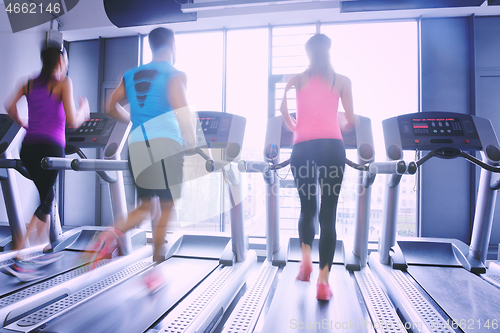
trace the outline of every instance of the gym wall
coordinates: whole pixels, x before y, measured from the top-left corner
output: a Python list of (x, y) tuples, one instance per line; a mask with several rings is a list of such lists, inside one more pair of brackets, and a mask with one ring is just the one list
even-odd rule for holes
[[(500, 133), (500, 55), (500, 17), (473, 17), (421, 19), (421, 111), (448, 111), (476, 115), (490, 119), (496, 131)], [(421, 167), (420, 200), (420, 237), (436, 237), (457, 238), (469, 244), (474, 216), (479, 172), (465, 160), (432, 160)], [(498, 244), (500, 240), (500, 199), (497, 203), (490, 246), (492, 256), (497, 253)]]
[[(45, 32), (32, 32), (28, 31), (14, 34), (11, 32), (4, 32), (0, 33), (0, 44), (2, 48), (0, 55), (0, 113), (7, 113), (3, 106), (7, 97), (25, 80), (27, 81), (30, 76), (37, 75), (41, 67), (40, 54), (40, 48), (45, 40)], [(33, 183), (19, 174), (16, 174), (16, 179), (22, 204), (22, 211), (24, 220), (28, 223), (39, 203), (38, 193)], [(7, 223), (8, 221), (6, 210), (2, 193), (0, 192), (0, 223)], [(18, 104), (19, 112), (25, 117), (27, 117), (27, 104), (23, 97)], [(19, 151), (20, 147), (14, 150)]]
[[(107, 96), (117, 87), (124, 72), (131, 68), (137, 67), (139, 60), (139, 48), (140, 36), (137, 36), (79, 41), (69, 43), (69, 74), (72, 78), (74, 86), (74, 95), (76, 100), (80, 94), (88, 98), (91, 112), (104, 112), (104, 104)], [(65, 175), (64, 214), (63, 219), (65, 225), (77, 226), (84, 225), (111, 225), (113, 221), (109, 191), (109, 185), (92, 172), (76, 172), (66, 171)], [(135, 204), (135, 192), (132, 179), (128, 171), (124, 172), (127, 201), (130, 210)], [(98, 152), (94, 149), (82, 149), (88, 158), (99, 158)], [(122, 155), (122, 159), (128, 159), (128, 148), (126, 145)]]

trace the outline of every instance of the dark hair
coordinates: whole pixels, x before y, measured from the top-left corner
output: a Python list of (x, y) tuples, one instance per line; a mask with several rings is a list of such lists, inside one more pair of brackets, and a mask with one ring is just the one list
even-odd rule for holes
[(40, 74), (39, 79), (46, 82), (52, 77), (53, 73), (59, 62), (60, 57), (64, 52), (64, 50), (56, 46), (48, 46), (41, 51), (42, 68)]
[(174, 33), (172, 30), (165, 28), (160, 27), (153, 30), (149, 33), (149, 41), (150, 47), (153, 53), (157, 51), (159, 49), (166, 46), (171, 46), (174, 40)]
[(309, 70), (312, 75), (316, 75), (328, 79), (330, 74), (333, 70), (330, 59), (330, 55), (329, 51), (331, 46), (331, 42), (330, 38), (323, 34), (315, 34), (307, 41), (305, 47), (310, 59), (310, 63)]

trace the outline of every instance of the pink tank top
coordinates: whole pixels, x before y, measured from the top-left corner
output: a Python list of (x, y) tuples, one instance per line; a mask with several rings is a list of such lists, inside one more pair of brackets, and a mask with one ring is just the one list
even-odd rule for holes
[(337, 117), (340, 94), (339, 91), (328, 84), (320, 77), (311, 77), (306, 86), (296, 92), (297, 111), (296, 118), (297, 122), (296, 129), (294, 133), (294, 144), (305, 141), (320, 139), (343, 139)]

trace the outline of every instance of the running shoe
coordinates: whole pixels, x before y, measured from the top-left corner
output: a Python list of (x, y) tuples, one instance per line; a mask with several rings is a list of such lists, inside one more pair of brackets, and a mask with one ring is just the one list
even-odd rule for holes
[(310, 276), (313, 269), (312, 267), (312, 263), (310, 263), (306, 264), (302, 263), (298, 274), (296, 278), (296, 280), (304, 281), (309, 282), (310, 280)]
[(37, 270), (37, 266), (33, 262), (21, 260), (17, 258), (13, 258), (11, 264), (0, 267), (0, 271), (5, 274), (16, 277), (20, 280), (24, 282), (33, 281), (31, 280), (39, 279), (45, 275)]
[(52, 253), (47, 253), (37, 257), (32, 258), (30, 261), (32, 261), (35, 265), (44, 266), (48, 265), (58, 260), (64, 256), (65, 255), (61, 252), (50, 252)]
[(143, 281), (150, 293), (153, 294), (159, 291), (165, 284), (165, 279), (161, 271), (161, 270), (156, 269), (154, 268), (150, 270), (144, 275)]
[(320, 300), (325, 301), (329, 301), (333, 295), (329, 285), (321, 283), (317, 283), (317, 299)]
[(100, 260), (107, 258), (111, 258), (115, 257), (118, 250), (118, 244), (117, 246), (118, 237), (121, 237), (122, 233), (118, 230), (114, 228), (110, 227), (98, 234), (93, 242), (87, 246), (83, 255), (82, 256), (81, 261), (86, 261), (91, 263), (91, 270), (95, 269)]

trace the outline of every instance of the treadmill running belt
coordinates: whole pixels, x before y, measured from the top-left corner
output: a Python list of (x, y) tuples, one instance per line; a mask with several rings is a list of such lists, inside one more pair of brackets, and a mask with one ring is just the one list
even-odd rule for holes
[(140, 274), (120, 284), (48, 322), (41, 332), (79, 332), (105, 333), (142, 332), (146, 330), (181, 299), (207, 275), (219, 265), (218, 260), (171, 258), (152, 269), (160, 269), (165, 277), (165, 286), (152, 295), (146, 287), (144, 281), (144, 274)]
[(410, 266), (408, 271), (413, 277), (452, 319), (461, 327), (464, 332), (498, 332), (500, 328), (500, 290), (474, 274), (462, 268), (446, 267)]
[(265, 322), (262, 332), (270, 333), (299, 332), (325, 332), (329, 331), (354, 332), (367, 332), (367, 322), (362, 312), (353, 281), (343, 265), (332, 265), (330, 276), (330, 284), (333, 294), (332, 299), (328, 302), (316, 300), (316, 283), (319, 271), (318, 265), (315, 263), (311, 277), (311, 282), (296, 281), (296, 277), (300, 267), (300, 263), (288, 262), (283, 271), (269, 311), (266, 316)]
[[(81, 254), (80, 252), (62, 251), (64, 255), (57, 261), (45, 267), (40, 267), (40, 272), (42, 272), (46, 275), (42, 278), (24, 283), (17, 278), (0, 273), (0, 298), (4, 295), (9, 294), (19, 289), (39, 283), (40, 281), (48, 279), (54, 276), (68, 271), (69, 270), (76, 268), (75, 263), (77, 263), (77, 259)], [(83, 262), (79, 264), (84, 264)]]

